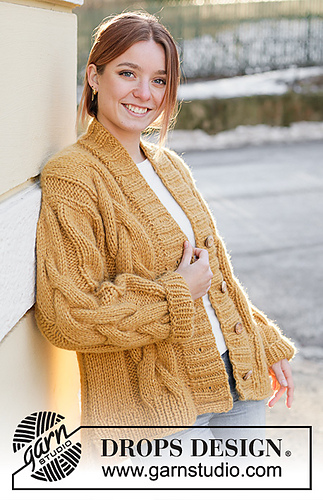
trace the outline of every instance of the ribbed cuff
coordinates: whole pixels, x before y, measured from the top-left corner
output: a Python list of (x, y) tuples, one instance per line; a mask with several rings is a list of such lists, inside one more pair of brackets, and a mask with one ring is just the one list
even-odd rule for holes
[(194, 317), (195, 309), (194, 302), (187, 284), (184, 278), (179, 273), (172, 272), (167, 273), (157, 280), (164, 288), (168, 305), (171, 327), (171, 333), (167, 340), (174, 342), (183, 342), (188, 340), (192, 337), (194, 328)]
[(296, 349), (291, 341), (284, 336), (280, 336), (276, 341), (270, 344), (266, 342), (266, 337), (264, 340), (264, 344), (267, 361), (269, 367), (281, 360), (286, 358), (288, 360), (292, 359), (296, 353)]

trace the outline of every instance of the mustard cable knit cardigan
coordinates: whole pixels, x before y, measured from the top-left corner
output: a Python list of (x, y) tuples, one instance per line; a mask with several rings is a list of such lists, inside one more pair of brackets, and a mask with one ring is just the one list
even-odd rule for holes
[[(42, 203), (37, 236), (37, 292), (36, 317), (42, 333), (57, 347), (77, 351), (81, 376), (82, 425), (191, 425), (199, 413), (228, 411), (233, 404), (224, 364), (219, 354), (202, 299), (193, 302), (186, 281), (175, 271), (182, 257), (183, 243), (187, 238), (143, 178), (135, 164), (123, 147), (95, 118), (85, 134), (74, 144), (53, 157), (42, 172)], [(163, 182), (187, 215), (194, 230), (197, 246), (208, 249), (213, 278), (209, 296), (221, 325), (232, 363), (237, 389), (241, 399), (264, 399), (270, 394), (269, 366), (281, 359), (293, 357), (294, 347), (265, 316), (251, 305), (242, 288), (233, 275), (229, 259), (207, 206), (195, 186), (190, 172), (181, 159), (171, 151), (163, 150), (156, 161), (156, 146), (143, 143), (142, 148)]]

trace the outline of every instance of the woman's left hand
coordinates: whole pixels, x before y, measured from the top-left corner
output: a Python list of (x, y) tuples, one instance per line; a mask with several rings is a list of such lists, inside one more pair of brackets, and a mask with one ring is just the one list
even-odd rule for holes
[(272, 365), (269, 369), (270, 374), (272, 378), (272, 387), (274, 394), (270, 400), (269, 399), (268, 405), (270, 408), (274, 406), (284, 393), (287, 391), (286, 405), (290, 409), (293, 401), (294, 386), (291, 368), (289, 363), (287, 359), (284, 359)]

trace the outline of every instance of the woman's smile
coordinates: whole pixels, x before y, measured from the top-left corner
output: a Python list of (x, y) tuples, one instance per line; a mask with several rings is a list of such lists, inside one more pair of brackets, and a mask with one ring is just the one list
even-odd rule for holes
[(140, 107), (135, 105), (129, 104), (123, 104), (124, 107), (134, 115), (137, 115), (142, 116), (146, 114), (150, 111), (150, 108), (144, 107)]

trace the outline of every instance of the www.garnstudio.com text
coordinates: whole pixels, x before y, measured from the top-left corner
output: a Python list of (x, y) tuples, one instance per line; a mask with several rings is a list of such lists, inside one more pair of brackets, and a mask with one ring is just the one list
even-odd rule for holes
[(186, 466), (187, 465), (152, 465), (148, 467), (142, 466), (122, 465), (106, 466), (102, 466), (102, 471), (105, 478), (149, 478), (150, 481), (156, 481), (160, 478), (208, 478), (212, 477), (217, 478), (255, 477), (260, 478), (266, 477), (271, 478), (282, 477), (282, 471), (280, 466), (254, 466), (250, 465), (244, 468), (241, 468), (235, 465), (230, 466), (228, 462), (222, 462), (216, 466), (199, 464)]

